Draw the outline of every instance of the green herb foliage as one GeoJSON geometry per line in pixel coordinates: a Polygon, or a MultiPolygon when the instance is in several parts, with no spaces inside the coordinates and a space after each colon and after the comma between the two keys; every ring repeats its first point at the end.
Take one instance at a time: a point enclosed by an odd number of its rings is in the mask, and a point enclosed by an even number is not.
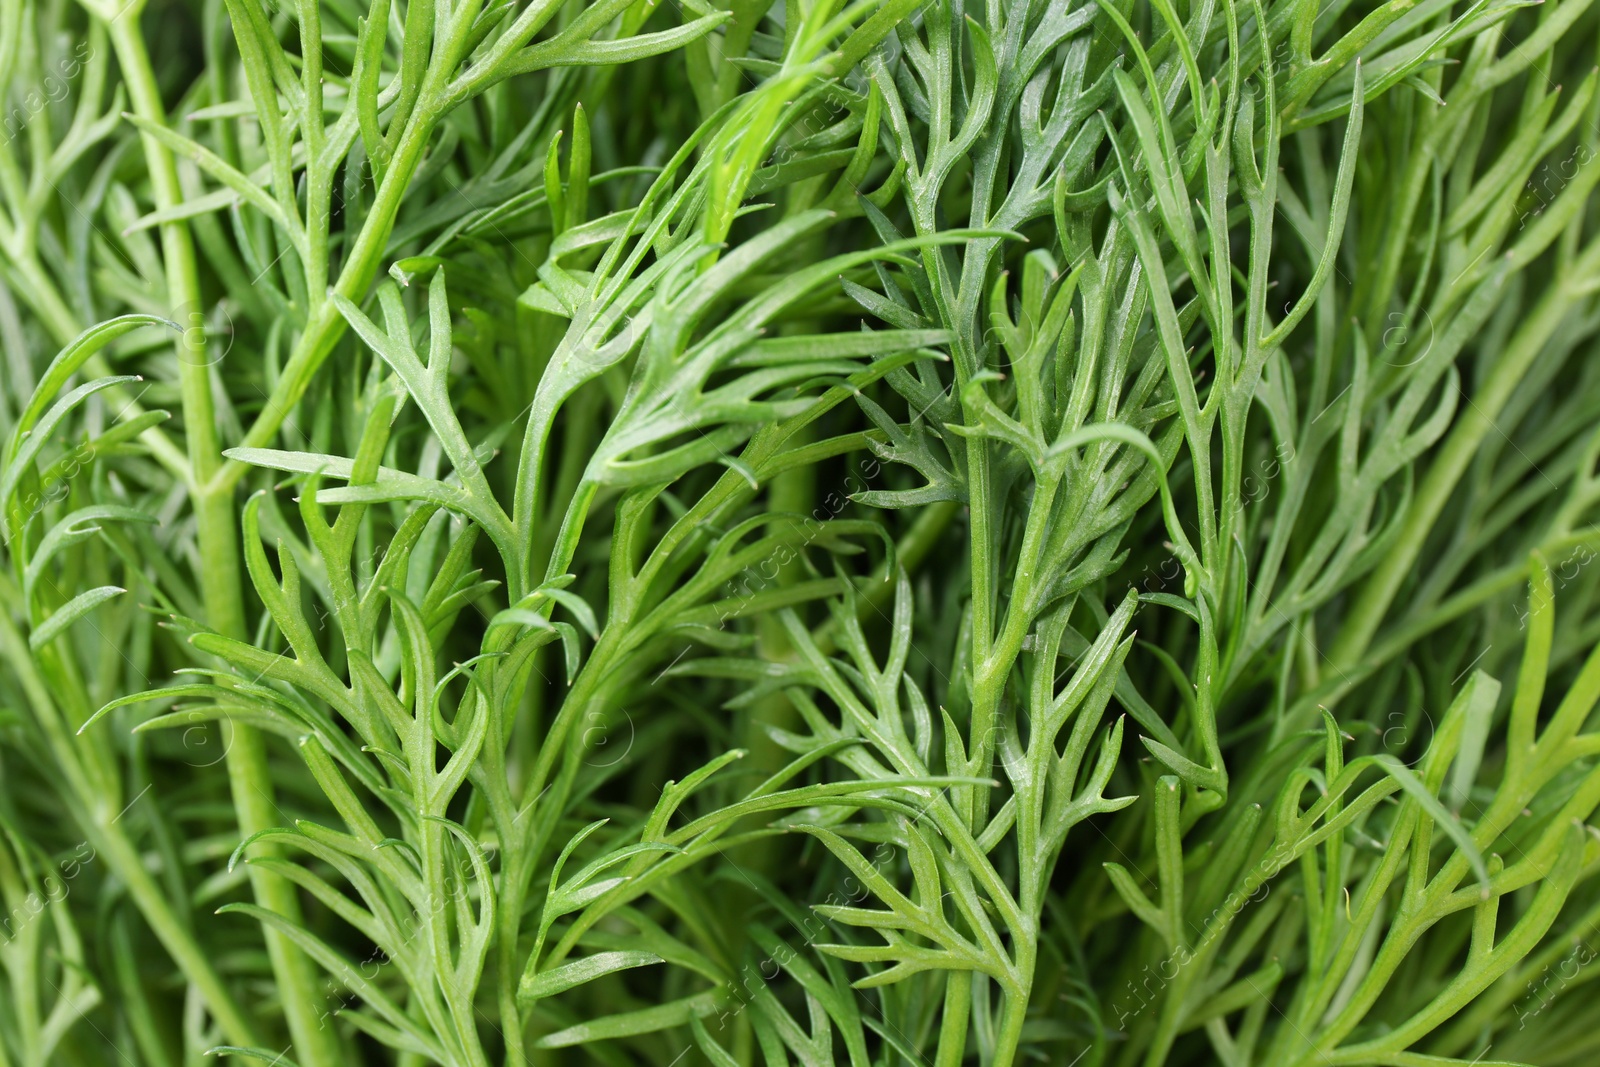
{"type": "Polygon", "coordinates": [[[984,0],[593,0],[0,0],[0,905],[0,1065],[181,1065],[226,1055],[273,1065],[1134,1065],[1592,1064],[1600,1046],[1591,982],[1600,972],[1600,651],[1600,214],[1600,12],[1587,0],[984,0]]]}

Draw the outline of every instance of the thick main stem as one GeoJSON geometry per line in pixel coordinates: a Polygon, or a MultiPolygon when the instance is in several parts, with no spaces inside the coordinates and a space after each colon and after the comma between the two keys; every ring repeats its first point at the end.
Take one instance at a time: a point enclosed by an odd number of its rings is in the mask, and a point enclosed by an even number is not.
{"type": "MultiPolygon", "coordinates": [[[[185,222],[176,220],[161,224],[160,233],[169,299],[183,329],[176,346],[201,567],[200,586],[209,624],[220,633],[240,638],[245,632],[238,545],[231,487],[219,485],[213,476],[221,463],[203,325],[204,319],[194,248],[185,222]]],[[[264,928],[263,933],[291,1036],[299,1057],[309,1064],[339,1064],[343,1058],[334,1032],[319,1019],[317,980],[308,958],[279,932],[264,928]]],[[[233,724],[226,762],[241,835],[246,837],[285,822],[275,804],[263,740],[253,727],[233,724]]],[[[165,110],[140,30],[136,9],[110,21],[110,34],[135,113],[153,123],[166,124],[165,110]]],[[[172,211],[184,198],[172,156],[152,135],[142,134],[141,141],[158,208],[172,211]]],[[[295,885],[277,875],[252,867],[251,882],[257,903],[296,923],[301,913],[295,885]]]]}

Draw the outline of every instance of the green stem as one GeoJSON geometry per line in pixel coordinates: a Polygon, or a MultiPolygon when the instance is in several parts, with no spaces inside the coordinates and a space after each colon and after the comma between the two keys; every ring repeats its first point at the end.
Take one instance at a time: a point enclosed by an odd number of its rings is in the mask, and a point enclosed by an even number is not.
{"type": "MultiPolygon", "coordinates": [[[[1030,958],[1026,967],[1027,982],[1019,989],[1009,989],[1005,990],[999,1031],[990,1067],[1011,1067],[1016,1058],[1020,1046],[1031,985],[1033,951],[1031,941],[1027,947],[1027,954],[1030,958]]],[[[1019,943],[1019,951],[1024,947],[1019,943]]]]}
{"type": "MultiPolygon", "coordinates": [[[[242,637],[245,632],[238,545],[231,484],[219,484],[215,474],[221,460],[206,352],[200,287],[194,248],[185,222],[174,219],[159,228],[169,299],[184,328],[176,345],[201,566],[201,592],[210,625],[225,636],[242,637]]],[[[300,1059],[309,1064],[339,1064],[343,1059],[336,1034],[319,1020],[317,980],[309,959],[283,935],[271,929],[263,931],[290,1034],[300,1059]]],[[[253,727],[233,724],[226,762],[241,835],[246,837],[287,821],[277,809],[263,740],[253,727]]],[[[110,22],[111,37],[135,113],[153,123],[166,124],[166,115],[135,11],[110,22]]],[[[173,157],[154,137],[140,135],[158,209],[172,210],[184,199],[173,157]]],[[[295,885],[281,877],[252,867],[250,878],[257,903],[295,923],[301,920],[295,885]]]]}
{"type": "MultiPolygon", "coordinates": [[[[359,305],[375,278],[406,189],[424,153],[433,129],[433,121],[417,121],[407,128],[380,185],[372,207],[332,290],[359,305]]],[[[312,292],[313,307],[310,318],[270,396],[241,442],[242,447],[267,447],[304,394],[314,376],[344,332],[346,323],[332,301],[312,292]]],[[[218,492],[230,491],[251,467],[236,460],[229,460],[218,467],[213,478],[218,492]]]]}
{"type": "MultiPolygon", "coordinates": [[[[995,614],[994,592],[995,562],[990,553],[993,538],[990,470],[986,443],[979,437],[968,444],[969,538],[971,561],[971,665],[973,684],[967,775],[988,776],[992,765],[994,723],[1004,678],[997,687],[991,679],[989,667],[994,640],[995,614]]],[[[980,832],[987,813],[987,793],[961,786],[956,795],[966,798],[965,813],[972,832],[980,832]]]]}
{"type": "Polygon", "coordinates": [[[962,1067],[967,1041],[971,1001],[972,971],[949,971],[946,982],[943,1015],[934,1067],[962,1067]]]}

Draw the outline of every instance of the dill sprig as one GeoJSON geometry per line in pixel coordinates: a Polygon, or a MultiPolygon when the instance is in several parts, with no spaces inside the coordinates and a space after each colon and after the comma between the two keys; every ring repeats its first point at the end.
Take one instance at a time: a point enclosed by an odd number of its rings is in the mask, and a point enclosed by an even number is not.
{"type": "Polygon", "coordinates": [[[0,555],[0,987],[0,1064],[188,1063],[209,1054],[283,1064],[1019,1064],[1584,1064],[1592,1060],[1600,784],[1597,470],[1597,32],[1589,0],[1394,3],[1064,0],[789,2],[201,0],[0,4],[0,555]]]}

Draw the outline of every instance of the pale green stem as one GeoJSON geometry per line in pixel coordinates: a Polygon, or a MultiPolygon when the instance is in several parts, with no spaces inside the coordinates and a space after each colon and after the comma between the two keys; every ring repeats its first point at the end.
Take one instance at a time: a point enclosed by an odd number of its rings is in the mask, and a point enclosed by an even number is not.
{"type": "MultiPolygon", "coordinates": [[[[192,328],[203,316],[196,258],[186,223],[179,219],[160,226],[169,301],[185,321],[176,346],[201,567],[200,586],[210,626],[222,634],[242,638],[245,628],[232,484],[220,484],[214,476],[221,461],[203,328],[192,328]]],[[[317,980],[309,959],[279,932],[267,928],[263,932],[291,1037],[300,1060],[313,1065],[341,1063],[342,1055],[335,1032],[321,1021],[317,980]]],[[[285,822],[275,803],[263,740],[253,727],[233,723],[226,763],[241,834],[244,838],[285,822]]],[[[135,113],[153,123],[166,124],[166,115],[135,10],[110,22],[112,40],[135,113]]],[[[173,157],[154,137],[140,135],[158,209],[171,210],[184,200],[173,157]]],[[[295,886],[280,876],[252,868],[251,883],[258,904],[298,923],[301,911],[295,886]]]]}
{"type": "Polygon", "coordinates": [[[971,1004],[972,971],[948,971],[946,981],[942,1022],[934,1067],[960,1067],[964,1060],[971,1004]]]}

